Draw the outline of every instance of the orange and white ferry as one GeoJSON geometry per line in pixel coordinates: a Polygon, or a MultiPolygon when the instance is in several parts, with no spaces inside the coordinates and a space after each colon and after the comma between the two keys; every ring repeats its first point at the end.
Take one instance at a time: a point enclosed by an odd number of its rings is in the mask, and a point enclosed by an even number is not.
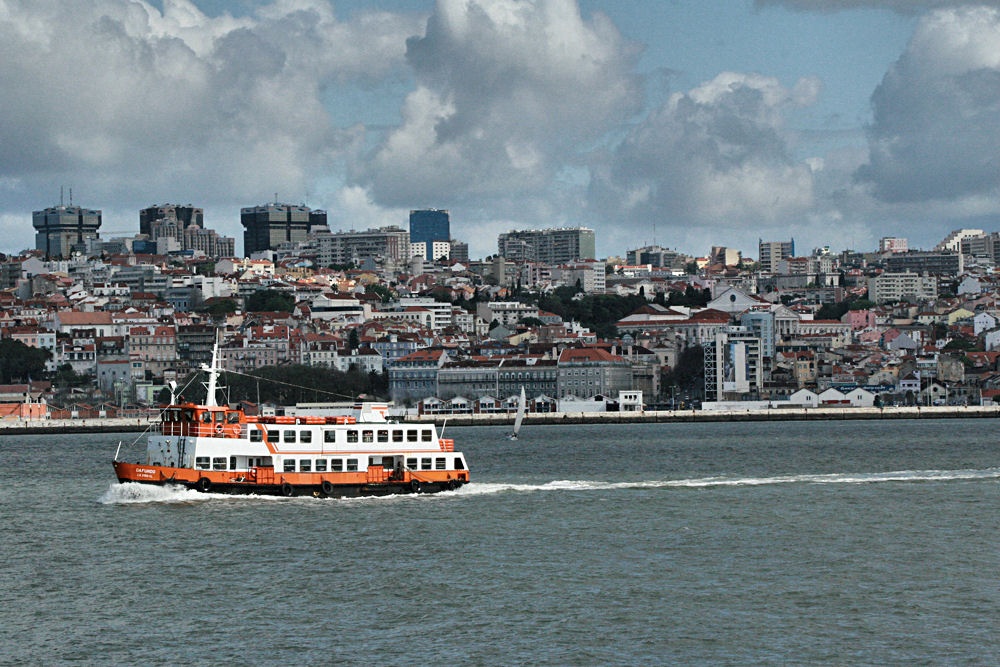
{"type": "Polygon", "coordinates": [[[213,352],[212,365],[201,368],[208,373],[206,404],[200,405],[189,403],[172,404],[162,409],[158,431],[149,434],[144,461],[129,463],[119,459],[121,444],[113,462],[118,481],[161,485],[175,484],[206,492],[294,496],[299,495],[343,497],[432,492],[455,489],[469,482],[469,471],[463,454],[454,450],[453,440],[440,438],[433,424],[394,423],[386,419],[386,404],[362,404],[355,407],[353,416],[323,417],[256,417],[216,403],[217,353],[213,352]]]}

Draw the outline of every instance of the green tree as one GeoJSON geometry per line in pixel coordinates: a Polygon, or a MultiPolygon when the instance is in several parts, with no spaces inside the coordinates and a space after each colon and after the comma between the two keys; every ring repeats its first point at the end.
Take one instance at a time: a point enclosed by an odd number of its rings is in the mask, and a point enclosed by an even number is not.
{"type": "Polygon", "coordinates": [[[235,313],[238,308],[238,304],[232,299],[213,299],[207,304],[198,309],[199,311],[210,315],[216,318],[223,317],[227,315],[235,313]]]}
{"type": "Polygon", "coordinates": [[[246,309],[249,312],[291,312],[295,304],[294,298],[289,294],[275,290],[267,289],[263,289],[255,292],[247,298],[246,309]]]}
{"type": "Polygon", "coordinates": [[[43,349],[29,346],[9,338],[2,338],[0,342],[0,382],[7,384],[17,381],[26,382],[30,379],[35,380],[41,378],[45,371],[45,363],[51,358],[51,353],[43,349]]]}
{"type": "Polygon", "coordinates": [[[374,283],[366,286],[365,289],[365,293],[369,294],[373,294],[379,297],[380,300],[384,303],[390,302],[393,298],[393,293],[389,288],[383,285],[374,283]]]}

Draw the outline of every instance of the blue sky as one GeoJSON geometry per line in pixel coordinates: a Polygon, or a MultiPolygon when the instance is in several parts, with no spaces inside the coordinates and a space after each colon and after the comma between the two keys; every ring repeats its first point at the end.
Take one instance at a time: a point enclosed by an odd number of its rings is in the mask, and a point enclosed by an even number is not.
{"type": "Polygon", "coordinates": [[[58,202],[59,186],[73,187],[75,203],[104,210],[106,231],[137,229],[137,209],[158,202],[192,203],[205,207],[207,225],[241,240],[238,208],[277,198],[327,209],[334,230],[405,223],[409,208],[436,207],[452,210],[454,236],[469,242],[474,256],[493,253],[498,231],[581,224],[597,229],[599,255],[615,255],[652,240],[699,256],[718,243],[756,254],[756,240],[795,237],[800,250],[816,246],[871,248],[884,235],[906,235],[914,246],[931,246],[955,227],[1000,228],[1000,164],[1000,20],[996,1],[974,6],[940,0],[719,0],[711,3],[572,0],[218,0],[78,0],[0,0],[0,251],[31,246],[30,211],[58,202]]]}

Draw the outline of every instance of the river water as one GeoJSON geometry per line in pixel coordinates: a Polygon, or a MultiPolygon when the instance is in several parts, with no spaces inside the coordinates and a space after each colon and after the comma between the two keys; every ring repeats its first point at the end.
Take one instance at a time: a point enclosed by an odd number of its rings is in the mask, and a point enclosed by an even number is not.
{"type": "Polygon", "coordinates": [[[558,426],[526,426],[519,442],[507,442],[502,428],[448,428],[470,463],[473,483],[454,493],[350,500],[232,497],[114,483],[110,462],[119,436],[27,436],[0,438],[0,556],[0,664],[168,664],[550,664],[777,663],[808,664],[997,663],[1000,608],[1000,449],[992,420],[558,426]]]}

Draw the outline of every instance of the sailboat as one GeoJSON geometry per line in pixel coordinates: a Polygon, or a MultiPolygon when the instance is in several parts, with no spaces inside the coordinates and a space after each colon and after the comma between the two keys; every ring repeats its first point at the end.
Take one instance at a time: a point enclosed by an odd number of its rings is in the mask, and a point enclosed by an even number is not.
{"type": "Polygon", "coordinates": [[[526,399],[524,387],[522,385],[513,431],[508,434],[508,440],[517,440],[518,436],[526,410],[526,399]]]}

